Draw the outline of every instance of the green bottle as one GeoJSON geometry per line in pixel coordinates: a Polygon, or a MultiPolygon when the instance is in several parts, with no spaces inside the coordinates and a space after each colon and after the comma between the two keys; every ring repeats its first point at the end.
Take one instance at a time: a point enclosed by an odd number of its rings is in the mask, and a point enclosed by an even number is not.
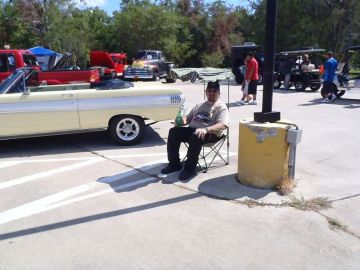
{"type": "Polygon", "coordinates": [[[183,124],[183,118],[185,114],[185,104],[182,104],[178,113],[175,119],[175,125],[176,127],[180,127],[183,126],[184,122],[183,124]]]}
{"type": "Polygon", "coordinates": [[[175,126],[178,127],[182,126],[183,122],[181,110],[180,109],[175,119],[175,126]]]}

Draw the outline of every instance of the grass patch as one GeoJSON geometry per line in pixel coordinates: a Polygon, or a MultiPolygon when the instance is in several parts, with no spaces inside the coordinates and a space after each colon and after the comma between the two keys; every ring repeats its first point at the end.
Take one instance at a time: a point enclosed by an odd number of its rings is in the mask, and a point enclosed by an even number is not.
{"type": "Polygon", "coordinates": [[[340,221],[339,221],[334,218],[326,217],[327,220],[331,229],[333,229],[345,231],[347,230],[347,227],[341,224],[340,221]]]}
{"type": "Polygon", "coordinates": [[[281,183],[277,186],[275,188],[280,195],[289,195],[293,190],[295,186],[294,182],[296,182],[292,179],[288,178],[284,179],[283,179],[281,183]]]}
{"type": "Polygon", "coordinates": [[[265,204],[254,200],[248,199],[245,200],[241,202],[241,203],[249,207],[250,208],[258,207],[262,207],[266,206],[265,204]]]}
{"type": "Polygon", "coordinates": [[[300,199],[295,197],[290,197],[291,201],[289,204],[290,206],[303,211],[318,211],[328,209],[332,207],[331,205],[331,201],[329,201],[328,197],[319,197],[308,200],[304,200],[303,196],[300,199]]]}

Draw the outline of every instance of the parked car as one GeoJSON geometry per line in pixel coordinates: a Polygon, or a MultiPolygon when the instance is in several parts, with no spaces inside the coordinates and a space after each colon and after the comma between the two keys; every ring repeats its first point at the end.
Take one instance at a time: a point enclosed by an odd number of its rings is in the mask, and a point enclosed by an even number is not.
{"type": "Polygon", "coordinates": [[[0,82],[4,80],[18,68],[21,67],[29,67],[40,70],[40,67],[35,56],[30,51],[26,50],[15,50],[9,49],[7,50],[0,50],[0,82]]]}
{"type": "MultiPolygon", "coordinates": [[[[321,75],[319,70],[319,66],[321,61],[315,58],[317,54],[322,53],[326,50],[319,48],[315,48],[311,49],[303,49],[299,50],[279,52],[278,56],[281,60],[276,62],[280,66],[290,59],[294,59],[292,68],[290,76],[290,87],[293,85],[296,91],[304,91],[308,88],[310,88],[310,91],[316,91],[320,89],[321,85],[321,75]],[[309,55],[312,63],[304,67],[302,64],[302,56],[306,54],[309,55]]],[[[285,74],[282,73],[281,68],[277,68],[274,76],[273,89],[279,89],[284,82],[285,74]]]]}
{"type": "Polygon", "coordinates": [[[137,83],[125,82],[118,79],[91,84],[47,85],[39,85],[38,77],[39,73],[32,69],[23,68],[17,70],[0,84],[0,140],[5,140],[15,138],[44,136],[69,133],[88,132],[107,129],[112,139],[117,143],[124,145],[129,145],[137,143],[143,138],[146,119],[157,121],[174,119],[184,101],[184,96],[182,90],[168,85],[149,83],[137,83]]]}
{"type": "Polygon", "coordinates": [[[245,73],[245,65],[244,61],[246,56],[246,53],[250,52],[254,53],[254,57],[257,61],[259,70],[258,71],[259,75],[259,79],[258,83],[260,84],[262,83],[263,71],[263,50],[262,46],[253,44],[255,43],[249,42],[248,42],[243,45],[239,45],[231,47],[232,68],[232,72],[235,77],[235,81],[239,84],[242,84],[244,79],[245,73]]]}
{"type": "Polygon", "coordinates": [[[93,67],[101,66],[99,67],[105,67],[104,77],[106,78],[110,78],[114,79],[114,78],[123,76],[124,71],[127,65],[127,55],[124,53],[108,53],[104,51],[92,51],[90,54],[90,65],[93,67]]]}
{"type": "Polygon", "coordinates": [[[0,82],[9,76],[13,72],[18,68],[24,67],[28,67],[39,70],[38,77],[39,75],[39,80],[49,85],[61,84],[78,83],[91,83],[95,82],[100,81],[100,75],[98,69],[91,69],[81,70],[77,67],[73,65],[66,66],[71,55],[72,54],[67,53],[63,54],[62,58],[58,62],[52,69],[45,71],[41,71],[35,56],[30,51],[26,50],[17,50],[0,50],[0,82]]]}
{"type": "Polygon", "coordinates": [[[161,78],[165,78],[169,82],[173,82],[172,78],[168,76],[170,70],[173,66],[173,62],[166,62],[165,57],[162,51],[152,50],[141,50],[135,58],[132,63],[132,65],[127,67],[124,73],[124,79],[141,80],[156,80],[161,78]]]}

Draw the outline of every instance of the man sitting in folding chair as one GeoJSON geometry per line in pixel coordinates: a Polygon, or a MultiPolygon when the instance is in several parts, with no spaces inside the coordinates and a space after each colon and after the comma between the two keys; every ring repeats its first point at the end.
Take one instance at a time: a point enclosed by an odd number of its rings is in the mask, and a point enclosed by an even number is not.
{"type": "Polygon", "coordinates": [[[183,126],[189,124],[189,127],[174,127],[169,130],[167,149],[168,158],[169,162],[167,166],[161,170],[161,174],[168,174],[182,169],[182,166],[180,162],[179,151],[181,142],[187,142],[188,144],[187,158],[185,162],[184,168],[179,175],[179,180],[187,180],[195,176],[199,155],[203,145],[207,143],[216,142],[220,140],[224,130],[228,127],[229,117],[229,113],[226,104],[219,100],[220,92],[220,86],[218,81],[214,82],[208,82],[206,90],[207,101],[197,104],[183,120],[183,126]]]}

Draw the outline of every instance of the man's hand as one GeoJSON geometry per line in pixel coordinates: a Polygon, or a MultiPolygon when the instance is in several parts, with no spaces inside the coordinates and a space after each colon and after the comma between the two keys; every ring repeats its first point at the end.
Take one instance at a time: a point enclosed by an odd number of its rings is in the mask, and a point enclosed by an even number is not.
{"type": "Polygon", "coordinates": [[[183,122],[183,126],[188,125],[187,118],[186,116],[183,116],[182,120],[183,122]]]}
{"type": "Polygon", "coordinates": [[[207,133],[206,129],[204,128],[199,128],[195,130],[195,135],[196,135],[203,140],[204,140],[205,136],[207,133]]]}

